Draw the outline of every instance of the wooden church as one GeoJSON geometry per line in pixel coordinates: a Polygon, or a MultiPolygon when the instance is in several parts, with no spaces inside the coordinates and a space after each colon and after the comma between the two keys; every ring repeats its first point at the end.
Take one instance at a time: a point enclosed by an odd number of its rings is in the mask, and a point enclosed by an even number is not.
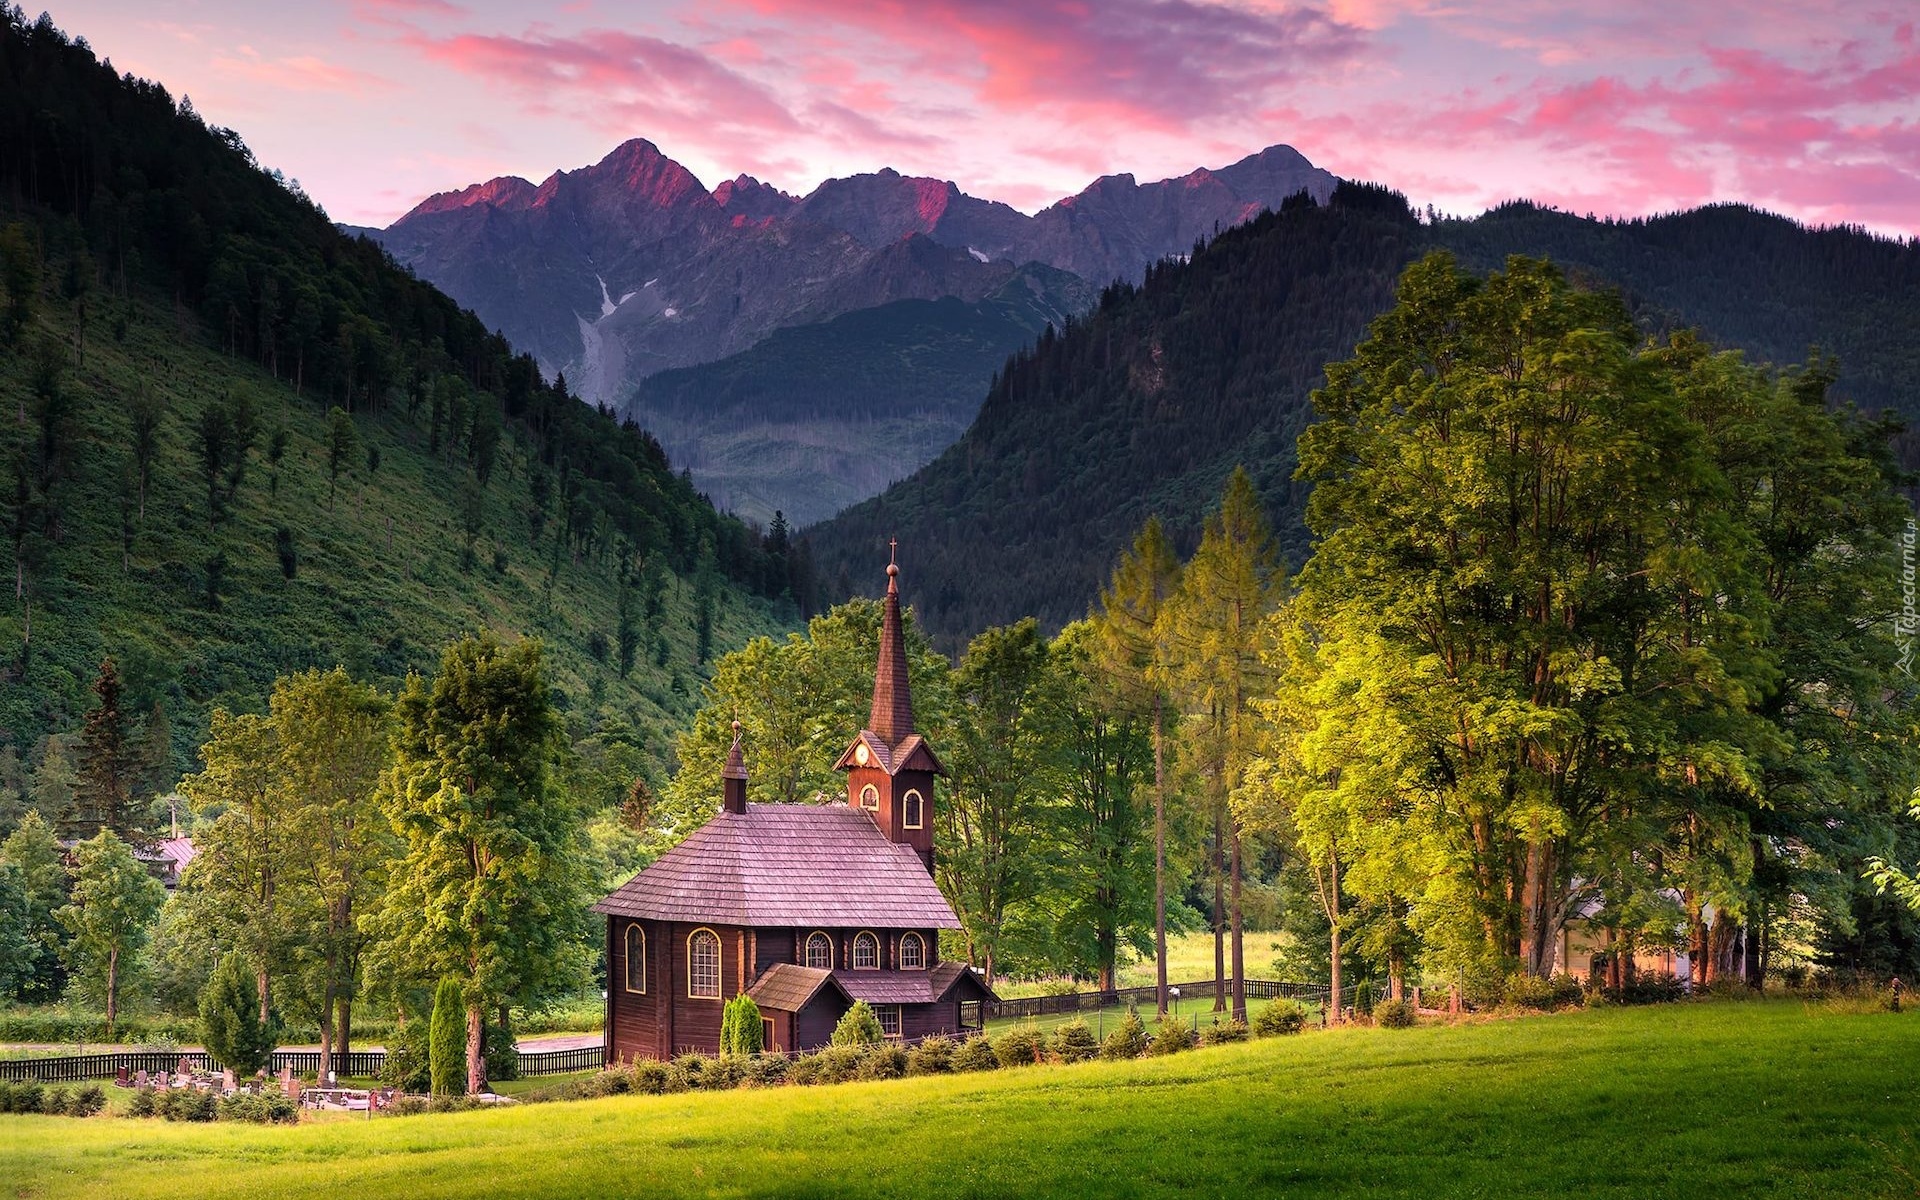
{"type": "Polygon", "coordinates": [[[869,1003],[888,1037],[906,1039],[978,1029],[990,990],[965,963],[940,961],[937,934],[960,924],[932,877],[934,780],[945,772],[933,750],[915,730],[896,567],[891,563],[870,719],[835,765],[848,773],[846,804],[750,804],[737,722],[719,811],[713,819],[593,908],[606,916],[608,978],[604,1043],[608,1063],[718,1051],[723,1006],[742,991],[754,998],[762,1015],[768,1049],[808,1051],[827,1044],[837,1022],[856,1000],[869,1003]]]}

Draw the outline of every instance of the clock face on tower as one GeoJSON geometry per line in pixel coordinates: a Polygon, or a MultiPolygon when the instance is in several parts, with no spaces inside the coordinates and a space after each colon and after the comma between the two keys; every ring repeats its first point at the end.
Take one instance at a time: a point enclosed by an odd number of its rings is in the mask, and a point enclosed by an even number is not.
{"type": "Polygon", "coordinates": [[[855,761],[861,766],[868,766],[871,756],[868,747],[863,743],[856,747],[854,754],[855,761]]]}

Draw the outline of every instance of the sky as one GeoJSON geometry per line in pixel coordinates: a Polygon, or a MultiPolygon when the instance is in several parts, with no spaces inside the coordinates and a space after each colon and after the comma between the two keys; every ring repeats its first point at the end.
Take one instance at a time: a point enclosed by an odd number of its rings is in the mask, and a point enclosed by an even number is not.
{"type": "Polygon", "coordinates": [[[51,0],[54,21],[125,71],[159,80],[213,123],[238,130],[262,162],[294,178],[339,221],[385,226],[427,195],[510,173],[534,181],[596,161],[625,139],[645,136],[711,187],[742,172],[802,195],[823,179],[884,168],[954,180],[967,192],[1032,212],[1111,172],[1165,179],[1284,142],[1336,174],[1386,183],[1444,212],[1467,214],[1518,196],[1581,213],[1640,216],[1715,201],[1743,201],[1812,223],[1861,225],[1897,237],[1920,236],[1920,3],[1910,0],[1711,3],[1700,0],[1321,0],[724,0],[540,5],[489,0],[353,0],[276,5],[240,0],[51,0]]]}

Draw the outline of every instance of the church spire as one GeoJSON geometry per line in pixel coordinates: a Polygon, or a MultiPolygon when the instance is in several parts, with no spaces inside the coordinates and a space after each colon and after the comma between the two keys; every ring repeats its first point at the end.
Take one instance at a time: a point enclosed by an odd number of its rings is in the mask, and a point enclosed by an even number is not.
{"type": "Polygon", "coordinates": [[[722,811],[738,814],[745,814],[747,799],[747,776],[741,739],[741,724],[736,718],[732,725],[733,739],[726,764],[722,772],[723,786],[722,811]]]}
{"type": "MultiPolygon", "coordinates": [[[[872,704],[868,728],[891,748],[897,747],[909,734],[915,732],[903,626],[900,610],[897,562],[891,561],[887,570],[889,582],[883,606],[883,622],[872,704]]],[[[890,560],[897,552],[897,541],[890,540],[890,560]]]]}

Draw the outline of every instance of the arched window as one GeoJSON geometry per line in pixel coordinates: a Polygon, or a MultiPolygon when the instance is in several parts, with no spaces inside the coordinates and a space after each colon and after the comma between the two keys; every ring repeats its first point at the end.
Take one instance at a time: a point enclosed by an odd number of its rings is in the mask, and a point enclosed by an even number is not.
{"type": "Polygon", "coordinates": [[[879,805],[878,792],[874,785],[869,784],[864,787],[860,794],[861,806],[870,811],[877,811],[879,805]]]}
{"type": "Polygon", "coordinates": [[[646,936],[641,926],[635,923],[628,925],[625,936],[625,986],[627,991],[635,993],[646,993],[646,936]]]}
{"type": "Polygon", "coordinates": [[[813,969],[831,970],[833,965],[833,952],[831,938],[823,932],[814,932],[806,938],[804,954],[804,965],[813,969]]]}
{"type": "Polygon", "coordinates": [[[879,947],[877,939],[872,933],[862,932],[855,937],[852,949],[852,968],[863,970],[875,970],[879,968],[879,947]]]}
{"type": "Polygon", "coordinates": [[[918,970],[925,969],[926,963],[925,943],[918,933],[908,932],[902,936],[899,948],[899,967],[904,970],[918,970]]]}
{"type": "Polygon", "coordinates": [[[904,829],[919,829],[923,827],[924,813],[923,814],[924,803],[921,794],[916,790],[909,790],[904,797],[903,816],[904,829]]]}
{"type": "Polygon", "coordinates": [[[702,928],[694,931],[688,938],[688,997],[718,999],[721,995],[720,940],[712,930],[702,928]]]}

